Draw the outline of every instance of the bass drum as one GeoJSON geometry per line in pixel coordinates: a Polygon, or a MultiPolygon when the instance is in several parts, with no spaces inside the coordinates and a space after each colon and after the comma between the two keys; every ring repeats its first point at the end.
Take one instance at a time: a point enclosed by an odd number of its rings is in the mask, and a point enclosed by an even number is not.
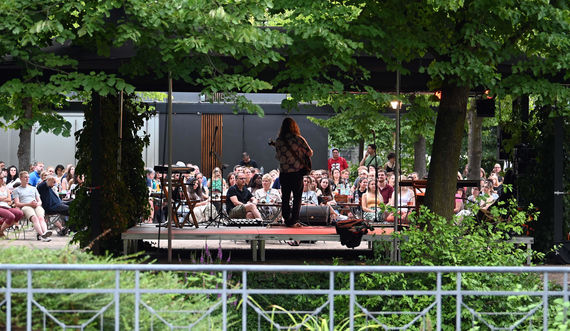
{"type": "Polygon", "coordinates": [[[301,223],[311,226],[325,226],[329,225],[330,207],[328,206],[301,206],[300,212],[300,216],[299,218],[301,223]]]}

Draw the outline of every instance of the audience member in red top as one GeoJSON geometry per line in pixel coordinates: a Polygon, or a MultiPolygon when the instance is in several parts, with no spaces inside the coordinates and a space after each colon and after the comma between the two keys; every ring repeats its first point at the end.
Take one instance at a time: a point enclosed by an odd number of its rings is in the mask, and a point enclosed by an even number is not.
{"type": "Polygon", "coordinates": [[[388,204],[394,190],[392,186],[388,184],[387,180],[386,179],[386,173],[384,169],[379,169],[378,172],[378,189],[382,196],[384,204],[388,204]]]}
{"type": "Polygon", "coordinates": [[[328,160],[328,170],[330,174],[332,170],[333,169],[337,169],[341,171],[348,168],[348,165],[346,159],[340,156],[339,151],[337,148],[333,148],[335,149],[332,149],[332,153],[333,157],[329,159],[328,160]]]}

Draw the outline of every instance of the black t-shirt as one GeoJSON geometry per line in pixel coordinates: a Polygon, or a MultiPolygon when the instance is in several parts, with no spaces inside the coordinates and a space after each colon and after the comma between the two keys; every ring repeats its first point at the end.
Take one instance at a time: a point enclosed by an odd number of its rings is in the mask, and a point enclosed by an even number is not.
{"type": "Polygon", "coordinates": [[[244,185],[243,190],[240,191],[237,186],[238,185],[234,185],[229,188],[226,194],[226,208],[228,213],[236,206],[232,203],[230,198],[233,196],[237,196],[238,201],[239,201],[245,204],[246,203],[254,196],[252,194],[244,185]]]}
{"type": "Polygon", "coordinates": [[[242,159],[239,163],[240,166],[243,166],[253,168],[259,168],[258,165],[255,160],[251,159],[250,158],[249,162],[244,162],[242,159]]]}

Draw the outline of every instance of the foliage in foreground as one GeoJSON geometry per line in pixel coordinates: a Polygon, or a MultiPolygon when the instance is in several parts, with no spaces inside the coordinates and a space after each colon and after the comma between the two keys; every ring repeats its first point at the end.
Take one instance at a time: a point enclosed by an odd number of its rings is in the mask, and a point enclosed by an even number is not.
{"type": "MultiPolygon", "coordinates": [[[[529,214],[518,210],[513,205],[489,210],[498,220],[500,216],[503,221],[481,222],[472,217],[467,217],[453,224],[423,208],[420,215],[413,218],[410,228],[400,234],[402,265],[453,266],[522,266],[526,260],[526,250],[508,241],[514,235],[520,235],[529,214]]],[[[290,311],[312,311],[326,303],[327,297],[314,295],[273,296],[261,295],[252,298],[259,307],[270,312],[270,317],[275,323],[292,326],[303,321],[307,321],[308,329],[322,330],[328,328],[328,305],[318,317],[305,313],[295,313],[290,311]]],[[[531,310],[538,309],[522,326],[542,325],[541,297],[522,295],[502,297],[494,296],[463,296],[463,303],[476,312],[512,312],[507,314],[483,317],[488,323],[503,327],[514,324],[531,310]]],[[[376,290],[427,291],[436,289],[436,274],[422,273],[363,273],[355,275],[355,290],[376,290]]],[[[462,277],[462,289],[482,291],[541,291],[543,284],[540,275],[527,273],[516,274],[464,273],[462,277]]],[[[356,301],[369,312],[419,312],[429,307],[434,301],[434,296],[425,295],[375,296],[357,296],[356,301]]],[[[329,288],[329,275],[317,273],[307,274],[283,273],[279,274],[256,274],[249,277],[249,286],[259,288],[293,288],[324,289],[329,288]]],[[[354,322],[357,328],[381,328],[382,324],[400,327],[412,322],[413,314],[398,315],[394,314],[375,315],[376,322],[356,308],[354,322]]],[[[442,308],[442,325],[444,330],[455,330],[456,302],[454,297],[444,297],[442,308]]],[[[564,327],[568,322],[563,320],[563,303],[558,299],[552,297],[549,301],[549,328],[564,327]]],[[[337,296],[334,303],[335,325],[344,325],[348,317],[350,296],[337,296]]],[[[431,329],[436,324],[436,310],[433,306],[426,316],[413,323],[412,329],[421,328],[431,329]]],[[[485,325],[462,307],[462,322],[465,327],[470,326],[476,329],[485,325]]],[[[456,290],[456,274],[442,274],[442,290],[456,290]]],[[[349,290],[349,275],[339,273],[335,278],[334,289],[349,290]]],[[[385,252],[378,247],[372,260],[365,261],[369,265],[387,264],[385,252]]],[[[542,258],[542,254],[533,253],[536,259],[542,258]]],[[[252,316],[250,326],[257,325],[252,316]]],[[[558,286],[551,283],[550,289],[558,286]]]]}
{"type": "Polygon", "coordinates": [[[78,161],[75,173],[85,175],[84,187],[79,190],[70,208],[69,226],[77,231],[73,239],[83,248],[98,244],[102,251],[119,252],[121,245],[120,234],[130,227],[134,226],[139,220],[148,216],[148,191],[144,179],[144,162],[142,158],[143,148],[150,142],[147,133],[141,136],[137,133],[143,129],[145,119],[149,117],[148,106],[138,101],[135,95],[124,95],[122,120],[118,108],[121,102],[117,95],[101,97],[101,120],[99,132],[95,124],[95,113],[97,108],[94,101],[89,104],[85,116],[84,127],[76,133],[77,145],[76,157],[78,161]],[[99,193],[98,209],[100,230],[92,225],[95,205],[95,193],[99,193]],[[122,123],[122,139],[117,133],[122,123]],[[99,143],[100,153],[93,150],[99,143]],[[104,235],[94,241],[102,232],[104,235]]]}
{"type": "MultiPolygon", "coordinates": [[[[167,329],[166,325],[150,313],[146,306],[151,307],[165,320],[174,325],[186,326],[197,321],[204,314],[200,312],[185,313],[181,311],[205,311],[219,300],[216,296],[210,296],[203,294],[156,294],[141,294],[140,319],[140,328],[144,330],[151,329],[151,324],[158,330],[167,329]]],[[[107,256],[95,256],[91,254],[69,249],[63,250],[40,250],[23,247],[10,247],[2,250],[0,264],[128,264],[140,262],[133,256],[126,258],[115,258],[107,256]]],[[[37,289],[113,289],[115,285],[115,271],[37,271],[33,273],[33,287],[37,289]]],[[[108,305],[108,310],[103,313],[104,320],[102,329],[113,329],[115,307],[112,303],[114,294],[74,293],[76,294],[34,294],[34,300],[49,310],[99,310],[108,305]]],[[[159,289],[178,290],[215,289],[221,281],[220,276],[209,274],[184,274],[173,272],[140,272],[140,289],[154,290],[159,289]]],[[[134,329],[135,303],[135,293],[120,294],[120,329],[125,330],[134,329]]],[[[12,294],[12,327],[26,327],[26,294],[12,294]]],[[[63,313],[51,312],[55,317],[68,325],[85,323],[97,312],[77,313],[63,313]]],[[[222,329],[221,309],[216,309],[193,328],[199,330],[222,329]]],[[[119,286],[123,289],[135,289],[135,272],[121,272],[119,286]]],[[[12,288],[27,288],[26,271],[12,272],[12,288]]],[[[33,310],[33,329],[43,329],[42,323],[43,313],[34,305],[33,310]]],[[[98,317],[85,328],[89,330],[98,330],[101,325],[98,317]]],[[[6,271],[0,271],[0,287],[6,288],[6,271]]],[[[6,320],[5,309],[0,312],[0,327],[4,326],[6,320]]],[[[51,319],[47,317],[47,329],[58,327],[51,319]]]]}

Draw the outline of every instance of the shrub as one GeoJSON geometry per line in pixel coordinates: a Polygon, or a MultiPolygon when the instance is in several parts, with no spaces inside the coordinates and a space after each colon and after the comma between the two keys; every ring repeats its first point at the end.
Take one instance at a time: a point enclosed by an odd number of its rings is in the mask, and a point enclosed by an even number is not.
{"type": "MultiPolygon", "coordinates": [[[[174,325],[188,325],[197,321],[203,313],[198,312],[207,310],[219,300],[217,297],[204,294],[141,294],[140,317],[140,329],[151,329],[151,324],[157,329],[167,328],[157,317],[152,315],[144,305],[151,307],[163,318],[174,325]]],[[[24,247],[11,247],[2,250],[1,263],[24,264],[124,264],[137,263],[140,257],[118,258],[107,256],[98,256],[69,249],[63,250],[36,250],[24,247]]],[[[115,287],[115,271],[34,271],[33,276],[33,287],[37,289],[83,289],[98,288],[111,289],[115,287]]],[[[113,294],[97,294],[87,293],[61,294],[34,294],[34,300],[49,310],[98,310],[110,304],[107,311],[103,313],[104,321],[103,329],[112,329],[114,324],[114,315],[113,294]]],[[[215,289],[221,281],[221,276],[201,273],[185,274],[174,272],[140,272],[140,289],[163,289],[174,290],[197,289],[215,289]]],[[[134,328],[135,299],[134,294],[124,293],[120,295],[120,329],[125,330],[134,328]]],[[[26,326],[26,296],[22,294],[12,294],[12,326],[16,328],[26,326]]],[[[222,325],[221,307],[196,325],[197,330],[221,329],[222,325]]],[[[68,325],[84,323],[96,313],[53,313],[55,317],[68,325]]],[[[120,272],[120,285],[122,289],[133,289],[135,282],[135,272],[120,272]]],[[[27,283],[26,272],[12,272],[12,288],[25,288],[27,283]]],[[[32,329],[43,329],[42,320],[44,314],[34,305],[32,329]]],[[[97,317],[86,329],[97,329],[101,327],[99,319],[97,317]]],[[[0,271],[0,286],[6,287],[6,271],[0,271]]],[[[59,327],[48,317],[46,325],[48,329],[59,327]]],[[[5,310],[0,313],[0,327],[6,321],[5,310]]]]}

